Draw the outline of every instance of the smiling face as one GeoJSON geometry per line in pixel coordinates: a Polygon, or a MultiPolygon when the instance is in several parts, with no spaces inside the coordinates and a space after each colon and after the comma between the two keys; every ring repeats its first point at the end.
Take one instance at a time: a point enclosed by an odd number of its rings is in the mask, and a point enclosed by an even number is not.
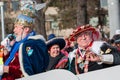
{"type": "Polygon", "coordinates": [[[86,31],[81,33],[76,37],[78,45],[78,46],[83,49],[86,49],[84,48],[88,47],[92,40],[92,32],[90,31],[86,31]]]}
{"type": "Polygon", "coordinates": [[[51,46],[49,51],[48,51],[51,57],[55,57],[59,55],[60,53],[60,49],[59,45],[55,44],[51,46]]]}

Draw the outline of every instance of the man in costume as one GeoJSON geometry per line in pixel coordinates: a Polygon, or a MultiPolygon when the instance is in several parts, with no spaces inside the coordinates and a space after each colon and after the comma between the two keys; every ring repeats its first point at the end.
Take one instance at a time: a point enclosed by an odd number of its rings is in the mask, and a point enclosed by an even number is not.
{"type": "MultiPolygon", "coordinates": [[[[103,43],[99,45],[95,44],[93,44],[93,47],[92,45],[91,50],[96,54],[91,54],[88,59],[89,60],[93,62],[98,62],[103,65],[103,68],[109,67],[117,65],[120,65],[120,51],[118,47],[111,45],[105,42],[103,42],[103,43]],[[94,49],[98,48],[97,49],[97,50],[94,49]],[[94,48],[95,47],[97,48],[94,48]]],[[[115,40],[114,43],[117,44],[119,43],[116,43],[120,41],[119,40],[115,40]]]]}
{"type": "Polygon", "coordinates": [[[120,64],[120,53],[118,49],[114,47],[113,47],[106,42],[102,41],[99,40],[100,35],[98,31],[93,27],[90,25],[86,25],[78,27],[75,31],[74,30],[71,36],[70,34],[70,40],[76,40],[78,44],[78,48],[74,50],[74,51],[70,53],[69,57],[70,63],[70,68],[69,68],[73,73],[78,74],[85,72],[91,71],[103,68],[109,67],[111,66],[120,64]]]}
{"type": "MultiPolygon", "coordinates": [[[[31,75],[32,75],[43,72],[45,71],[49,62],[49,58],[46,43],[45,45],[45,40],[43,36],[41,35],[36,35],[35,31],[34,30],[35,25],[34,24],[34,18],[31,18],[33,17],[27,14],[21,14],[19,15],[18,15],[14,24],[15,24],[14,26],[14,30],[13,30],[15,37],[15,42],[12,47],[11,45],[11,51],[10,49],[9,54],[5,55],[4,56],[4,60],[3,73],[4,71],[2,78],[2,80],[14,80],[18,78],[25,77],[31,75]]],[[[28,13],[31,14],[33,13],[28,13]]],[[[28,6],[27,7],[28,9],[28,6]]],[[[31,11],[31,8],[30,9],[31,11]]],[[[24,11],[25,13],[25,10],[24,11]]]]}
{"type": "Polygon", "coordinates": [[[69,63],[70,61],[69,66],[69,70],[75,74],[77,74],[86,73],[86,72],[95,70],[103,68],[101,67],[103,66],[96,63],[98,62],[92,62],[88,60],[87,61],[87,57],[89,57],[89,54],[94,54],[89,48],[92,46],[93,42],[99,39],[100,35],[98,31],[93,27],[90,25],[84,25],[82,26],[78,26],[76,30],[74,30],[72,34],[71,34],[69,38],[72,42],[74,40],[76,41],[78,45],[77,49],[76,49],[69,53],[69,63]]]}

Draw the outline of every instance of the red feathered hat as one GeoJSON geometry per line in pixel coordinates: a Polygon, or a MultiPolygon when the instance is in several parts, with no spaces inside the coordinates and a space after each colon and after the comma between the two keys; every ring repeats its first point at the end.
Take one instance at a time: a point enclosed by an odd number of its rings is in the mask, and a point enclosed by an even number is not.
{"type": "Polygon", "coordinates": [[[98,30],[92,26],[90,25],[84,25],[82,26],[78,26],[77,29],[75,29],[69,37],[70,42],[71,41],[75,41],[76,37],[81,33],[85,31],[91,31],[92,32],[92,36],[93,40],[98,40],[100,38],[100,34],[98,30]]]}

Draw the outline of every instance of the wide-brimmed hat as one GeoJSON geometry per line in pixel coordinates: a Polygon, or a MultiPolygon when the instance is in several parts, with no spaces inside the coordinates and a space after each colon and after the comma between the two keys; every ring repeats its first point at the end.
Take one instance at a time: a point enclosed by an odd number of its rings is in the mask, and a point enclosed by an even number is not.
{"type": "Polygon", "coordinates": [[[98,30],[90,25],[85,25],[81,26],[78,26],[77,29],[75,29],[72,33],[72,35],[71,33],[69,37],[70,41],[75,41],[77,36],[81,33],[87,31],[91,31],[92,32],[92,36],[93,40],[98,40],[100,38],[100,34],[98,30]]]}
{"type": "Polygon", "coordinates": [[[111,40],[112,41],[114,41],[111,43],[118,43],[116,44],[120,43],[120,34],[115,34],[111,40]]]}
{"type": "Polygon", "coordinates": [[[47,48],[50,49],[51,46],[55,44],[59,45],[60,46],[60,50],[64,48],[66,43],[65,42],[64,38],[60,37],[56,37],[54,34],[50,34],[48,37],[48,41],[46,41],[47,48]]]}

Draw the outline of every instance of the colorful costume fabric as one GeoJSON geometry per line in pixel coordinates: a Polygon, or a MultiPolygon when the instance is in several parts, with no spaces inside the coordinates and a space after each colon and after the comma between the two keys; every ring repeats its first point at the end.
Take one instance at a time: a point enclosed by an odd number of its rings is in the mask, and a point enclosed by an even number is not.
{"type": "MultiPolygon", "coordinates": [[[[12,48],[10,46],[10,54],[4,56],[4,65],[8,67],[7,68],[9,67],[9,71],[7,70],[8,73],[4,73],[2,77],[2,80],[14,80],[21,77],[35,74],[43,72],[46,70],[49,60],[48,52],[47,51],[47,47],[43,38],[44,37],[40,35],[40,36],[34,34],[33,28],[35,27],[34,23],[35,21],[33,17],[35,17],[35,12],[37,12],[35,8],[35,6],[39,6],[38,5],[36,2],[36,1],[31,0],[26,2],[22,5],[23,0],[22,2],[21,0],[22,10],[21,8],[22,14],[17,15],[16,19],[14,27],[15,27],[13,31],[16,37],[15,42],[12,48]],[[19,32],[18,26],[19,28],[20,26],[24,27],[20,31],[21,34],[18,34],[19,32]],[[26,30],[26,33],[24,30],[26,27],[30,29],[28,30],[26,30]],[[21,37],[21,39],[19,40],[16,39],[19,37],[21,37]],[[23,38],[24,33],[24,31],[26,35],[23,38]]],[[[43,8],[37,7],[37,10],[39,10],[43,8]]]]}
{"type": "MultiPolygon", "coordinates": [[[[19,59],[18,54],[18,52],[16,52],[14,58],[9,64],[9,73],[4,73],[2,77],[2,80],[15,80],[15,79],[23,77],[22,73],[20,69],[19,59]],[[13,75],[13,73],[14,73],[14,74],[13,75]]],[[[5,57],[4,55],[4,63],[6,60],[9,56],[10,55],[6,55],[5,57]]]]}
{"type": "Polygon", "coordinates": [[[49,56],[50,61],[49,62],[49,66],[48,64],[47,70],[50,70],[55,69],[55,68],[58,63],[62,58],[64,55],[62,54],[57,55],[59,56],[53,57],[49,56]]]}
{"type": "Polygon", "coordinates": [[[106,67],[111,67],[111,66],[119,65],[120,64],[120,51],[116,47],[114,47],[108,44],[108,43],[105,43],[101,46],[101,50],[100,53],[103,56],[103,64],[102,65],[103,65],[103,68],[106,68],[106,67]],[[109,57],[104,57],[108,55],[110,56],[112,55],[113,57],[112,59],[109,59],[109,57]],[[106,63],[108,63],[106,64],[106,63]],[[108,60],[107,59],[108,59],[108,60]],[[109,60],[109,61],[108,60],[109,60]]]}
{"type": "Polygon", "coordinates": [[[20,48],[20,55],[19,53],[20,57],[19,60],[20,58],[20,63],[22,70],[22,71],[25,77],[26,76],[31,75],[43,72],[45,71],[47,67],[49,62],[49,58],[46,44],[45,43],[42,38],[42,40],[40,39],[34,39],[37,37],[33,37],[31,38],[24,42],[25,43],[21,45],[20,48]]]}
{"type": "MultiPolygon", "coordinates": [[[[39,37],[37,36],[31,37],[31,35],[29,39],[28,37],[28,41],[27,39],[23,44],[20,45],[19,51],[16,52],[14,57],[12,61],[9,64],[9,73],[4,73],[2,77],[2,80],[14,80],[18,78],[22,78],[21,77],[35,74],[40,73],[45,71],[49,61],[48,53],[47,52],[47,48],[45,43],[42,37],[40,35],[39,37]]],[[[6,59],[10,56],[8,55],[4,57],[4,61],[6,61],[6,59]]]]}
{"type": "MultiPolygon", "coordinates": [[[[52,57],[49,52],[49,60],[50,58],[49,64],[47,68],[47,72],[49,70],[61,68],[66,68],[66,64],[68,60],[68,57],[65,55],[60,51],[57,53],[58,55],[54,57],[52,57]]],[[[64,48],[66,43],[65,44],[65,40],[61,37],[57,37],[53,34],[50,34],[48,37],[48,41],[46,43],[48,50],[49,51],[50,50],[52,46],[56,44],[57,45],[59,45],[60,50],[64,48]]]]}
{"type": "Polygon", "coordinates": [[[80,49],[75,49],[74,51],[69,53],[69,70],[75,74],[76,74],[80,73],[78,74],[85,73],[87,69],[87,72],[97,70],[97,69],[101,69],[102,67],[102,65],[100,65],[96,62],[89,62],[91,61],[87,62],[85,59],[85,52],[84,52],[80,50],[80,52],[77,51],[80,49]],[[78,55],[81,59],[80,58],[78,62],[78,60],[78,55]],[[81,56],[81,54],[82,54],[82,55],[81,56]]]}

